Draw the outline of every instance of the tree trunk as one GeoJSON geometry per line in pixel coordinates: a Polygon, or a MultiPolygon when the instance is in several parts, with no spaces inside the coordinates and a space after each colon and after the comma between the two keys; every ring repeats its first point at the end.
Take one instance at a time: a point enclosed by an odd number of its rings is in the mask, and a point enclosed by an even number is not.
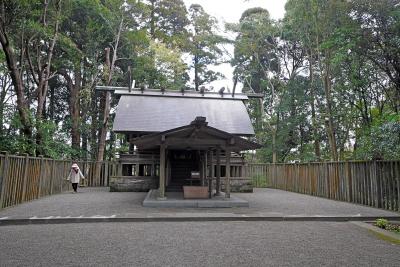
{"type": "MultiPolygon", "coordinates": [[[[96,156],[97,161],[103,161],[104,159],[105,144],[107,131],[108,119],[109,119],[110,105],[111,100],[110,99],[111,96],[110,91],[103,92],[104,96],[101,100],[102,103],[99,105],[104,108],[102,108],[102,122],[101,127],[99,133],[99,139],[97,157],[96,156]]],[[[105,65],[108,72],[106,79],[107,81],[111,81],[110,77],[111,73],[111,65],[110,52],[110,48],[106,48],[105,50],[106,54],[106,61],[105,65]]]]}
{"type": "Polygon", "coordinates": [[[91,98],[91,122],[90,141],[90,151],[91,157],[92,159],[96,159],[98,134],[97,131],[99,125],[98,120],[98,109],[97,98],[95,92],[93,92],[91,98]]]}
{"type": "Polygon", "coordinates": [[[327,132],[330,148],[331,155],[331,159],[334,161],[338,161],[337,146],[336,140],[335,129],[333,123],[332,105],[331,92],[331,87],[332,85],[330,75],[330,66],[328,62],[326,62],[325,67],[324,84],[326,103],[327,116],[326,120],[327,132]]]}
{"type": "Polygon", "coordinates": [[[313,57],[312,52],[310,52],[309,59],[310,82],[310,101],[311,109],[312,129],[314,141],[314,150],[315,156],[317,161],[320,161],[321,157],[320,150],[320,144],[318,132],[316,115],[315,106],[314,75],[313,68],[313,57]]]}
{"type": "Polygon", "coordinates": [[[150,0],[151,7],[150,16],[150,35],[153,40],[155,39],[155,25],[156,21],[155,14],[155,1],[157,0],[150,0]]]}
{"type": "MultiPolygon", "coordinates": [[[[95,169],[95,177],[99,177],[101,172],[101,164],[100,162],[104,160],[105,149],[106,143],[106,139],[108,127],[109,115],[111,107],[111,94],[109,90],[104,93],[105,97],[100,101],[104,101],[104,108],[102,111],[103,115],[101,127],[99,133],[99,139],[97,155],[96,159],[97,163],[95,169]]],[[[111,84],[112,79],[115,66],[115,63],[117,59],[117,55],[118,47],[123,27],[123,21],[124,23],[123,17],[120,22],[117,35],[115,39],[115,43],[113,49],[113,54],[111,59],[110,52],[110,48],[107,47],[105,50],[105,61],[106,59],[105,66],[105,83],[107,86],[111,84]]]]}
{"type": "Polygon", "coordinates": [[[6,77],[4,77],[2,82],[0,96],[0,136],[4,135],[3,134],[4,120],[4,110],[5,100],[7,92],[7,87],[5,83],[6,81],[6,77]]]}
{"type": "Polygon", "coordinates": [[[195,90],[198,91],[199,91],[200,82],[199,79],[199,74],[198,57],[196,54],[194,57],[194,72],[195,78],[194,76],[195,86],[195,90]]]}
{"type": "Polygon", "coordinates": [[[49,108],[48,115],[50,120],[53,121],[54,121],[55,109],[55,90],[53,86],[50,86],[50,91],[49,108]]]}
{"type": "MultiPolygon", "coordinates": [[[[22,126],[21,132],[22,131],[30,146],[32,146],[32,126],[29,114],[29,107],[26,101],[24,93],[24,87],[21,74],[18,68],[14,52],[10,44],[5,28],[0,24],[0,42],[5,55],[8,70],[9,70],[12,81],[17,98],[16,104],[22,126]]],[[[28,151],[31,153],[33,151],[28,151]]]]}
{"type": "MultiPolygon", "coordinates": [[[[36,142],[38,153],[43,155],[44,153],[42,142],[42,134],[41,130],[42,128],[43,112],[45,109],[46,98],[48,89],[48,82],[51,77],[51,66],[54,49],[58,36],[59,24],[59,20],[61,9],[61,0],[57,1],[57,15],[55,24],[54,29],[53,37],[51,41],[50,46],[46,54],[47,56],[46,62],[42,70],[38,70],[38,76],[37,80],[38,82],[37,95],[37,99],[36,124],[37,131],[36,138],[36,142]]],[[[46,19],[47,9],[47,4],[45,4],[43,19],[43,24],[47,27],[46,19]]],[[[38,56],[37,62],[41,62],[40,58],[41,56],[39,53],[38,56]]],[[[32,70],[32,75],[35,75],[33,69],[32,70]]],[[[47,3],[47,1],[44,2],[47,3]]]]}
{"type": "Polygon", "coordinates": [[[80,147],[80,131],[79,127],[80,123],[80,101],[81,79],[81,66],[80,64],[76,67],[74,77],[75,75],[75,82],[71,89],[72,89],[70,97],[71,120],[72,124],[71,129],[71,133],[72,149],[79,151],[80,147]]]}
{"type": "MultiPolygon", "coordinates": [[[[79,97],[81,86],[81,74],[80,65],[75,67],[74,75],[74,82],[67,71],[63,70],[58,71],[64,78],[67,82],[67,86],[70,94],[69,97],[69,109],[71,121],[71,147],[75,150],[74,154],[80,150],[80,133],[79,129],[80,117],[80,101],[79,97]]],[[[77,154],[72,157],[76,158],[77,154]]]]}
{"type": "Polygon", "coordinates": [[[270,128],[272,128],[272,162],[275,163],[277,162],[277,147],[276,140],[278,131],[279,123],[279,113],[277,113],[277,115],[276,124],[270,128]]]}
{"type": "MultiPolygon", "coordinates": [[[[109,151],[113,151],[114,147],[115,147],[116,135],[113,131],[110,134],[110,138],[109,142],[110,146],[109,147],[109,151]]],[[[111,161],[113,160],[113,155],[114,154],[110,153],[109,154],[108,160],[111,161]]]]}

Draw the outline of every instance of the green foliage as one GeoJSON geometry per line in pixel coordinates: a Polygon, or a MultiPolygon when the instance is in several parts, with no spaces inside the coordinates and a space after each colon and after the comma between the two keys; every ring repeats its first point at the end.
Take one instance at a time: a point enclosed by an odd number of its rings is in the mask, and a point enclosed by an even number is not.
{"type": "Polygon", "coordinates": [[[41,122],[40,133],[42,137],[42,149],[44,156],[52,158],[67,158],[74,157],[78,152],[71,149],[69,145],[67,144],[68,136],[60,132],[58,128],[53,122],[49,121],[41,122]]]}
{"type": "Polygon", "coordinates": [[[155,85],[159,88],[168,88],[174,90],[178,90],[184,87],[187,80],[187,73],[186,75],[187,65],[183,61],[181,56],[182,52],[177,48],[168,48],[165,44],[157,42],[151,42],[150,48],[153,52],[156,65],[156,70],[158,74],[158,83],[155,85]]]}
{"type": "Polygon", "coordinates": [[[370,127],[366,127],[360,130],[360,134],[355,152],[355,157],[359,159],[379,159],[392,160],[400,158],[400,114],[386,114],[380,117],[374,118],[370,127]]]}
{"type": "MultiPolygon", "coordinates": [[[[32,135],[28,140],[24,135],[15,95],[6,74],[11,71],[7,65],[4,51],[0,49],[0,118],[3,124],[0,133],[0,150],[35,154],[38,150],[50,157],[85,157],[95,155],[103,119],[103,96],[95,92],[95,85],[109,83],[104,78],[110,73],[105,64],[105,49],[110,47],[112,55],[120,22],[122,26],[111,84],[118,86],[128,86],[127,73],[129,66],[137,85],[147,84],[151,86],[179,90],[183,88],[196,88],[221,78],[221,74],[209,68],[226,61],[221,44],[234,43],[234,57],[231,61],[237,81],[242,84],[244,92],[252,91],[264,94],[264,100],[251,99],[246,103],[256,132],[257,140],[265,146],[256,153],[247,155],[253,161],[309,161],[329,159],[331,155],[329,122],[332,122],[332,131],[340,159],[398,159],[400,155],[400,40],[400,6],[393,0],[372,1],[288,0],[284,20],[272,20],[267,9],[257,8],[246,9],[237,23],[227,24],[226,28],[236,34],[236,40],[227,40],[218,34],[218,21],[197,4],[187,8],[182,0],[81,0],[61,1],[61,15],[57,15],[57,0],[49,0],[47,8],[41,0],[10,0],[1,2],[5,9],[3,27],[13,51],[16,64],[22,73],[22,101],[27,103],[29,125],[32,135]],[[57,20],[60,24],[50,68],[51,75],[42,121],[35,121],[38,96],[36,77],[43,71],[54,34],[57,20]],[[80,139],[79,149],[70,149],[72,132],[80,139]],[[195,70],[194,86],[189,83],[189,72],[195,70]],[[35,137],[42,136],[41,147],[37,147],[35,137]],[[182,58],[188,55],[193,61],[188,65],[182,58]],[[79,110],[71,115],[73,108],[79,110]]],[[[124,136],[108,134],[107,157],[129,150],[124,136]]],[[[111,106],[111,119],[118,100],[113,99],[111,106]]]]}
{"type": "Polygon", "coordinates": [[[200,89],[198,88],[203,84],[207,84],[224,76],[222,74],[208,69],[209,66],[218,64],[222,62],[223,51],[219,45],[228,41],[226,39],[216,33],[217,22],[215,18],[206,13],[200,5],[194,4],[189,7],[189,17],[192,29],[190,37],[189,51],[193,58],[193,68],[195,73],[194,82],[196,91],[200,89]]]}
{"type": "Polygon", "coordinates": [[[389,223],[390,222],[386,219],[380,218],[375,221],[375,225],[379,227],[379,228],[386,229],[389,223]]]}
{"type": "Polygon", "coordinates": [[[263,175],[255,175],[251,177],[252,179],[252,183],[254,187],[260,188],[264,188],[268,187],[267,181],[265,176],[263,175]]]}
{"type": "Polygon", "coordinates": [[[1,49],[0,52],[0,64],[3,64],[4,63],[6,59],[3,51],[1,49]]]}

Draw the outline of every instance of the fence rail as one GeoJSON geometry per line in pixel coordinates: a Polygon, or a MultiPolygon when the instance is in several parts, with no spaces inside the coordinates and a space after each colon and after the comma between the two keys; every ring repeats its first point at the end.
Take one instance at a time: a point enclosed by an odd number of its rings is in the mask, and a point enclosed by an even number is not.
{"type": "Polygon", "coordinates": [[[249,176],[253,178],[253,182],[256,187],[268,187],[301,193],[343,201],[351,202],[396,211],[400,211],[400,161],[349,161],[347,162],[326,162],[312,163],[290,164],[249,164],[247,169],[249,176]]]}
{"type": "MultiPolygon", "coordinates": [[[[0,155],[0,209],[18,204],[45,196],[59,193],[71,190],[70,184],[66,180],[69,173],[72,162],[71,160],[57,160],[41,157],[31,157],[27,155],[23,156],[14,156],[6,153],[0,155]]],[[[77,161],[83,174],[86,178],[83,185],[88,186],[107,186],[109,181],[110,176],[116,175],[117,171],[116,163],[110,162],[77,161]],[[100,169],[100,175],[95,175],[96,163],[100,169]]]]}

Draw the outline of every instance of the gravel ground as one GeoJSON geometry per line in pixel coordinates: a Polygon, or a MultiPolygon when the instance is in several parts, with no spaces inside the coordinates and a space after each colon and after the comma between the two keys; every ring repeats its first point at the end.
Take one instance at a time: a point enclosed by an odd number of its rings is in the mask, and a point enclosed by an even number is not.
{"type": "Polygon", "coordinates": [[[114,223],[6,226],[0,227],[0,266],[7,266],[398,266],[400,259],[400,246],[378,239],[366,230],[350,223],[313,222],[181,222],[179,223],[114,223]]]}
{"type": "Polygon", "coordinates": [[[273,189],[256,189],[254,193],[244,194],[233,194],[236,196],[248,200],[251,208],[185,209],[181,208],[177,209],[167,208],[144,208],[141,204],[147,193],[117,192],[108,192],[108,188],[81,188],[79,193],[75,194],[71,193],[67,193],[55,195],[36,200],[0,211],[0,218],[4,217],[15,218],[58,216],[110,216],[115,215],[119,217],[144,216],[154,214],[159,214],[170,216],[186,214],[242,214],[268,216],[279,216],[296,215],[311,216],[315,215],[338,216],[344,215],[381,216],[399,216],[400,214],[370,207],[325,199],[273,189]]]}

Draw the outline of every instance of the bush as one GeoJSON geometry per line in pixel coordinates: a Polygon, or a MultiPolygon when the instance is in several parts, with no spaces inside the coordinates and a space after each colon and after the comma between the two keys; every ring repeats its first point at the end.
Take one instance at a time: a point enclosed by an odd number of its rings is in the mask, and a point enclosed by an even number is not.
{"type": "Polygon", "coordinates": [[[388,220],[380,218],[381,219],[377,219],[375,223],[376,226],[383,229],[386,229],[389,224],[388,220]]]}

